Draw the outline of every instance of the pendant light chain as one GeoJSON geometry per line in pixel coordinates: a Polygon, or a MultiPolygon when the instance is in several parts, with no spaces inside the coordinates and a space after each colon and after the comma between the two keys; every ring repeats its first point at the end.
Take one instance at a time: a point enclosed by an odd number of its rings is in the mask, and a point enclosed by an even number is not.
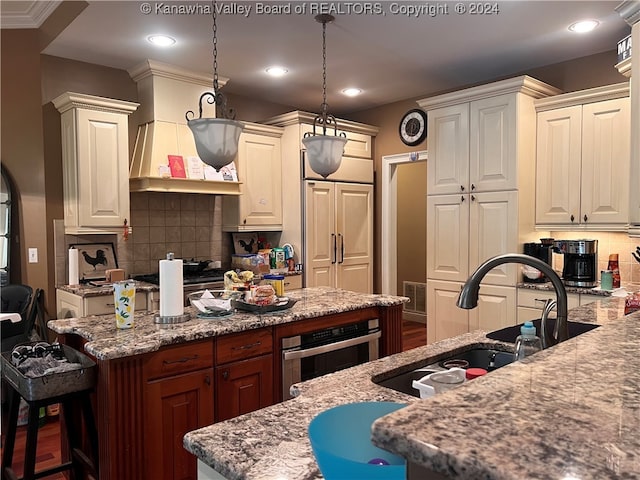
{"type": "Polygon", "coordinates": [[[213,47],[212,51],[213,57],[213,83],[214,95],[218,92],[219,88],[217,68],[218,67],[217,62],[217,22],[216,1],[212,0],[212,15],[213,23],[212,28],[213,36],[212,43],[213,47]]]}
{"type": "Polygon", "coordinates": [[[227,108],[225,96],[219,90],[219,82],[217,70],[217,19],[216,0],[211,0],[212,16],[213,23],[212,28],[213,82],[213,92],[203,92],[199,99],[199,115],[196,119],[194,112],[190,110],[185,113],[185,118],[194,138],[196,150],[202,162],[219,172],[221,168],[233,162],[237,155],[240,136],[244,126],[241,122],[235,121],[235,111],[231,108],[227,108]],[[213,118],[203,118],[203,101],[215,106],[215,114],[213,118]]]}
{"type": "Polygon", "coordinates": [[[323,116],[326,120],[326,115],[328,110],[328,106],[326,98],[327,94],[326,93],[326,20],[323,23],[323,32],[322,36],[323,46],[323,102],[321,107],[322,109],[323,116]]]}

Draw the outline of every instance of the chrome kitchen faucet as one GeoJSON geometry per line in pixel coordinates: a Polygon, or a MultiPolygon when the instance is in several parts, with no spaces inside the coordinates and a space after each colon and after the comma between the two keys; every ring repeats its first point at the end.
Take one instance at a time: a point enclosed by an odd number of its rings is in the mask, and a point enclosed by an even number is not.
{"type": "Polygon", "coordinates": [[[556,326],[552,334],[546,326],[546,315],[544,316],[541,332],[543,347],[546,348],[568,339],[567,306],[567,295],[565,287],[561,279],[553,269],[546,263],[534,257],[522,254],[505,254],[490,258],[477,268],[464,285],[456,303],[459,308],[470,309],[477,307],[481,279],[491,270],[499,265],[507,263],[517,263],[531,266],[538,269],[548,277],[554,287],[557,299],[557,315],[556,326]]]}

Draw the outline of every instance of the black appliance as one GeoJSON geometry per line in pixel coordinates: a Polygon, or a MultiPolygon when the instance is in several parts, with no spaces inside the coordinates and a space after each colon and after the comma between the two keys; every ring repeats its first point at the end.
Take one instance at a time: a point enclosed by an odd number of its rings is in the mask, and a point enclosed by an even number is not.
{"type": "MultiPolygon", "coordinates": [[[[225,270],[221,269],[208,269],[195,273],[191,273],[183,272],[183,284],[187,285],[216,282],[223,282],[225,270]]],[[[154,273],[150,274],[138,275],[132,277],[134,280],[147,282],[158,285],[159,283],[159,273],[154,273]]]]}
{"type": "MultiPolygon", "coordinates": [[[[533,242],[531,243],[525,243],[523,253],[541,260],[551,266],[552,264],[552,259],[553,243],[544,242],[542,243],[537,243],[533,242]]],[[[523,281],[527,283],[543,283],[549,281],[543,273],[532,267],[525,266],[523,269],[523,281]]]]}
{"type": "MultiPolygon", "coordinates": [[[[188,306],[189,302],[187,297],[189,293],[196,291],[207,289],[212,290],[220,290],[224,289],[224,276],[225,270],[221,269],[207,269],[197,272],[191,272],[183,271],[184,301],[184,305],[188,306]]],[[[146,274],[133,276],[133,280],[141,281],[157,285],[159,285],[159,273],[146,274]]]]}
{"type": "Polygon", "coordinates": [[[381,335],[378,318],[352,324],[328,328],[290,337],[285,337],[281,339],[282,365],[282,400],[291,399],[290,388],[293,384],[374,360],[379,357],[379,339],[381,335]]]}
{"type": "Polygon", "coordinates": [[[553,246],[554,252],[564,255],[563,271],[562,275],[564,282],[567,286],[584,287],[592,288],[597,286],[597,240],[555,240],[553,246]]]}

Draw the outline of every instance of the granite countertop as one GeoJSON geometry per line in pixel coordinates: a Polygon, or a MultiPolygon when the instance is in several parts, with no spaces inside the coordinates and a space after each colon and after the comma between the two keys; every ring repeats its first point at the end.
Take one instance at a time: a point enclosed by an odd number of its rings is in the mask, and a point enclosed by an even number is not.
{"type": "Polygon", "coordinates": [[[486,339],[485,332],[474,332],[391,356],[301,383],[293,387],[298,397],[276,405],[190,432],[184,438],[185,448],[228,479],[322,479],[312,453],[307,434],[308,424],[315,415],[336,405],[360,401],[398,401],[409,405],[378,420],[373,429],[373,443],[427,468],[446,473],[451,478],[476,479],[568,478],[569,473],[580,479],[636,478],[640,472],[640,344],[640,312],[623,317],[624,299],[605,298],[569,311],[569,320],[596,323],[603,326],[540,353],[524,361],[509,365],[448,392],[424,400],[385,388],[373,383],[436,361],[452,350],[461,351],[479,343],[506,350],[511,346],[486,339]]]}
{"type": "Polygon", "coordinates": [[[99,315],[80,318],[70,318],[48,321],[48,327],[59,334],[75,334],[89,341],[85,345],[85,350],[100,360],[114,359],[156,351],[163,346],[292,322],[371,307],[399,305],[406,301],[406,297],[393,296],[377,294],[365,294],[327,287],[313,287],[287,291],[287,296],[298,302],[289,309],[262,314],[236,312],[230,317],[210,319],[197,319],[194,307],[185,307],[185,312],[192,315],[191,320],[180,324],[164,325],[154,323],[154,317],[158,312],[134,312],[134,328],[123,330],[116,328],[115,315],[99,315]]]}
{"type": "MultiPolygon", "coordinates": [[[[87,284],[81,284],[77,285],[60,285],[55,288],[83,297],[91,297],[109,295],[113,294],[113,288],[112,284],[108,284],[100,286],[94,286],[87,284]]],[[[132,280],[135,284],[136,290],[149,292],[152,291],[159,291],[159,286],[151,283],[132,280]]]]}
{"type": "MultiPolygon", "coordinates": [[[[565,286],[565,289],[568,294],[573,293],[608,297],[611,296],[617,296],[621,297],[625,296],[627,292],[634,292],[640,289],[640,284],[628,282],[621,284],[621,288],[617,288],[612,290],[604,290],[599,287],[590,288],[588,287],[581,287],[565,286]]],[[[551,282],[535,283],[521,282],[516,285],[517,288],[538,290],[547,291],[555,291],[555,290],[551,282]]]]}

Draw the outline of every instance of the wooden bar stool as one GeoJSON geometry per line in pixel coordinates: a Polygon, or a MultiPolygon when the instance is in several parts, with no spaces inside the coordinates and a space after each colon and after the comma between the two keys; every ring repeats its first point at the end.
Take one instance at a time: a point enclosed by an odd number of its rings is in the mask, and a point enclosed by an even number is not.
{"type": "Polygon", "coordinates": [[[84,368],[32,378],[26,377],[13,366],[10,359],[10,353],[2,353],[2,374],[8,387],[9,409],[7,431],[1,466],[3,480],[18,480],[12,466],[20,403],[22,397],[29,406],[25,452],[23,480],[36,479],[66,470],[71,470],[73,480],[82,480],[86,475],[98,479],[98,437],[91,402],[90,395],[96,383],[95,363],[84,355],[66,346],[62,346],[69,361],[80,363],[84,368]],[[64,418],[71,461],[35,473],[37,439],[39,426],[39,412],[41,408],[56,403],[60,403],[64,418]],[[89,457],[83,450],[83,425],[91,452],[89,457]],[[79,406],[82,413],[82,417],[72,414],[78,411],[79,406]]]}

